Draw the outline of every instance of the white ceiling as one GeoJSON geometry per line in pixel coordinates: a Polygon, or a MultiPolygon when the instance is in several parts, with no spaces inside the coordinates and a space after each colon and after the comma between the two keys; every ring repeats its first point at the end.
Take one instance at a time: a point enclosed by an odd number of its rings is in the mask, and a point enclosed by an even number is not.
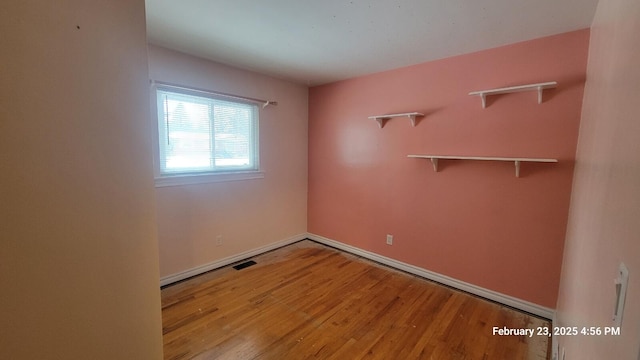
{"type": "Polygon", "coordinates": [[[447,57],[565,32],[590,27],[598,0],[341,0],[146,0],[148,38],[151,43],[238,67],[309,85],[316,85],[447,57]]]}

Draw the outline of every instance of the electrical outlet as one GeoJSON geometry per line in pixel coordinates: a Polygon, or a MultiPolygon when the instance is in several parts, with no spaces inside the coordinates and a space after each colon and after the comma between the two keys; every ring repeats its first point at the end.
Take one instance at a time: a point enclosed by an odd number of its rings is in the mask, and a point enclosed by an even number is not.
{"type": "Polygon", "coordinates": [[[387,234],[386,237],[386,244],[388,245],[392,245],[393,243],[393,235],[387,234]]]}
{"type": "Polygon", "coordinates": [[[217,235],[216,238],[216,246],[221,246],[223,244],[222,235],[217,235]]]}

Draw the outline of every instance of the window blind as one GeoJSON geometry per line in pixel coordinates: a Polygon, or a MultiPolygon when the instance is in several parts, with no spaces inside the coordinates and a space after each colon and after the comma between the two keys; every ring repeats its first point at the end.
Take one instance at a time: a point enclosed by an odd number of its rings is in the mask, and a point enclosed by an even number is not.
{"type": "Polygon", "coordinates": [[[257,109],[256,105],[188,94],[177,93],[172,91],[157,89],[160,173],[164,175],[215,172],[224,172],[242,170],[254,170],[258,168],[257,147],[257,109]]]}

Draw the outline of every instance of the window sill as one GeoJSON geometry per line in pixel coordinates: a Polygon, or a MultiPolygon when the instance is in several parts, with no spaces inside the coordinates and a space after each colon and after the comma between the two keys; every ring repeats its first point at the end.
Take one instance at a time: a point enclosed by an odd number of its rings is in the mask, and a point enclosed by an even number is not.
{"type": "Polygon", "coordinates": [[[258,179],[264,178],[264,172],[260,171],[244,171],[240,172],[236,172],[214,173],[194,175],[179,175],[159,177],[155,177],[155,187],[162,187],[177,186],[201,184],[207,183],[224,182],[245,180],[258,179]]]}

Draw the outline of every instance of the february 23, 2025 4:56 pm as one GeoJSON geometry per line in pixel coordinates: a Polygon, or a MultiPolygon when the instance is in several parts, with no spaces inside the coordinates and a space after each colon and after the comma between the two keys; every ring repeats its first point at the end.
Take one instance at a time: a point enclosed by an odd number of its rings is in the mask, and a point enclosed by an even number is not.
{"type": "Polygon", "coordinates": [[[492,335],[499,336],[526,336],[530,337],[537,336],[543,336],[547,337],[556,336],[620,336],[620,327],[603,327],[595,326],[571,327],[567,326],[563,327],[538,327],[534,329],[528,328],[519,328],[497,327],[492,327],[492,335]]]}

